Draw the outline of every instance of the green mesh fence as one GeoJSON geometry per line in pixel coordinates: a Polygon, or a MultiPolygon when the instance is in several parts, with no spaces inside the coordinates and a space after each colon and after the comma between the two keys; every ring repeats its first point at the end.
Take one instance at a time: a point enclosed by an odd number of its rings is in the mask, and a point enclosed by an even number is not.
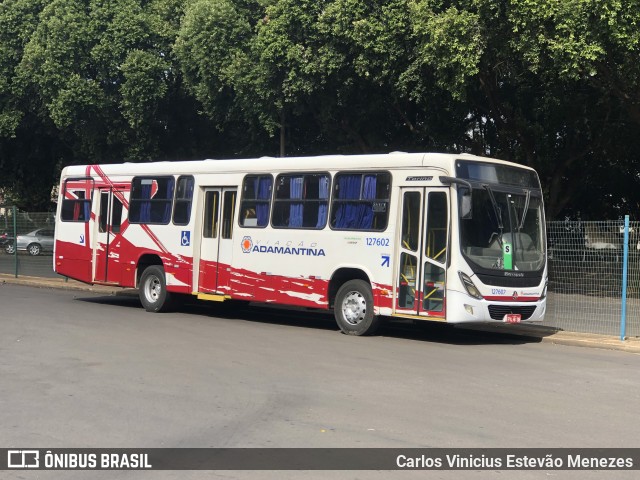
{"type": "MultiPolygon", "coordinates": [[[[623,238],[623,221],[571,221],[547,222],[549,269],[549,292],[546,317],[543,324],[569,331],[614,335],[619,335],[622,306],[623,238]]],[[[0,206],[0,274],[43,277],[58,277],[53,271],[52,255],[55,220],[53,212],[24,212],[12,206],[0,206]]],[[[640,222],[631,222],[629,241],[626,334],[631,337],[640,336],[640,222]]]]}
{"type": "Polygon", "coordinates": [[[55,226],[55,215],[51,212],[24,212],[12,206],[0,205],[0,273],[21,276],[56,277],[52,267],[53,263],[52,257],[55,226]]]}

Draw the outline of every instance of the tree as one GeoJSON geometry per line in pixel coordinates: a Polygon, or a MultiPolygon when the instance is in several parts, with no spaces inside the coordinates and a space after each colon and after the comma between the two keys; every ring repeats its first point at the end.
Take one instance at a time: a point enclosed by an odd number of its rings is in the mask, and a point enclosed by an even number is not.
{"type": "Polygon", "coordinates": [[[31,205],[45,206],[60,168],[71,163],[206,158],[213,156],[258,156],[270,153],[305,154],[435,150],[489,155],[529,165],[538,169],[545,189],[549,219],[581,211],[582,216],[616,216],[640,205],[640,188],[636,161],[640,153],[634,134],[640,123],[639,3],[610,0],[378,0],[118,0],[5,0],[0,8],[0,187],[27,192],[31,205]]]}

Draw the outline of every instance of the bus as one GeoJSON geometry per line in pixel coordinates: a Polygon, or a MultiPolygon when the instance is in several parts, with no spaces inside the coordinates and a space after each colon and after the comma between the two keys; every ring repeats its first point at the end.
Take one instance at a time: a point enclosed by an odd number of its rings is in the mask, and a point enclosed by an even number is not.
{"type": "Polygon", "coordinates": [[[68,166],[61,173],[55,232],[54,269],[60,275],[87,283],[138,289],[141,304],[148,312],[163,312],[189,296],[215,302],[235,300],[332,311],[341,332],[354,335],[374,334],[383,319],[398,318],[455,323],[538,322],[544,319],[548,278],[543,198],[538,174],[531,168],[506,161],[463,154],[393,152],[389,154],[212,160],[68,166]]]}

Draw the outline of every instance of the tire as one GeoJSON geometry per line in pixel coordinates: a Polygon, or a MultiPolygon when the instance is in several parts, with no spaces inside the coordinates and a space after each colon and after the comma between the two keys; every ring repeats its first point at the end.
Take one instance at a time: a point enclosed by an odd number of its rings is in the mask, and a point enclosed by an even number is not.
{"type": "Polygon", "coordinates": [[[31,243],[33,244],[28,245],[27,250],[30,256],[39,256],[42,251],[42,249],[40,245],[36,243],[31,243]]]}
{"type": "Polygon", "coordinates": [[[8,254],[14,254],[15,252],[15,248],[13,243],[10,243],[5,246],[5,252],[8,254]]]}
{"type": "Polygon", "coordinates": [[[156,313],[168,311],[171,306],[171,294],[167,291],[165,274],[162,266],[152,265],[145,269],[141,277],[139,288],[139,297],[143,307],[148,312],[156,313]]]}
{"type": "Polygon", "coordinates": [[[374,305],[373,296],[370,284],[362,280],[350,280],[341,286],[337,293],[334,306],[334,316],[339,327],[344,334],[354,335],[358,336],[374,334],[379,327],[380,319],[373,313],[374,305]]]}

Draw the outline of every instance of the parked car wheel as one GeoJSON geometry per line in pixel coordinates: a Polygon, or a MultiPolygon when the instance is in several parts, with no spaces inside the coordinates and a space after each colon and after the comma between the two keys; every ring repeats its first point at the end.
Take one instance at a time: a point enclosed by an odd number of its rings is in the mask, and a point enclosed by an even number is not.
{"type": "Polygon", "coordinates": [[[34,244],[30,244],[27,248],[28,253],[33,256],[37,256],[41,253],[42,249],[40,245],[36,243],[32,243],[34,244]]]}
{"type": "Polygon", "coordinates": [[[15,252],[15,247],[13,243],[12,243],[5,245],[5,252],[8,254],[14,254],[15,252]]]}

